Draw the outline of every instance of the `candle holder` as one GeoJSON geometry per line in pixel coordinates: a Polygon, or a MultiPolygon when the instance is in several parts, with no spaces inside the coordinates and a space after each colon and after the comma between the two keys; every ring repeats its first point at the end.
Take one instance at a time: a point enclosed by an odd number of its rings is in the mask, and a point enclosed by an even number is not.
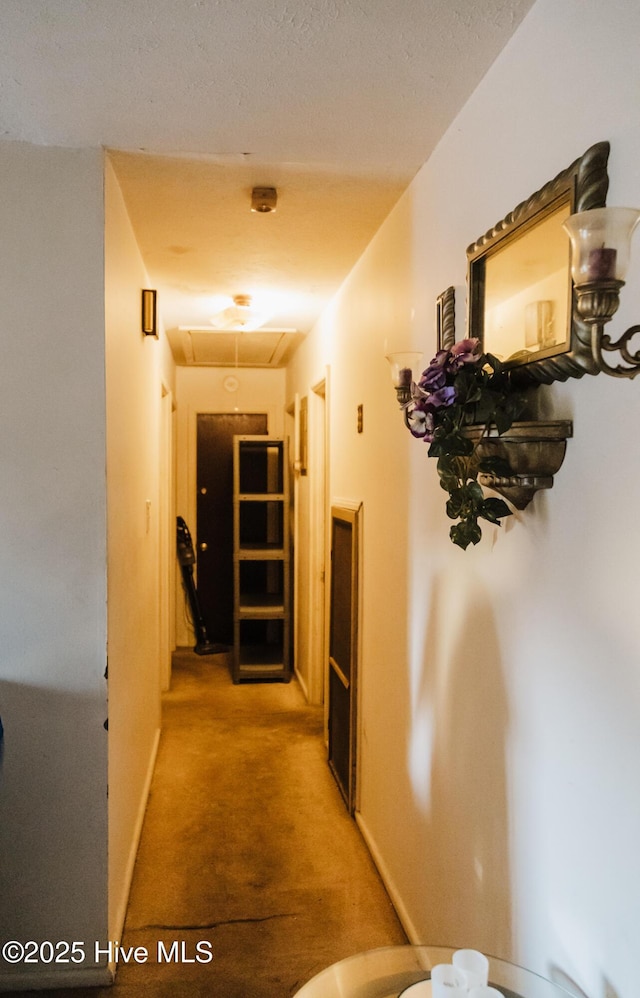
{"type": "Polygon", "coordinates": [[[576,313],[591,330],[591,352],[598,370],[615,377],[634,378],[640,371],[640,349],[633,352],[630,347],[631,340],[640,332],[640,325],[633,325],[614,341],[603,329],[618,309],[620,289],[624,286],[629,260],[631,236],[640,219],[640,210],[627,208],[598,208],[573,214],[562,224],[571,241],[571,269],[574,288],[574,305],[576,313]],[[613,366],[604,357],[605,353],[618,353],[621,363],[613,366]]]}
{"type": "Polygon", "coordinates": [[[412,384],[415,380],[414,372],[419,366],[422,356],[422,352],[397,352],[386,355],[386,359],[389,363],[392,381],[400,407],[404,408],[411,399],[412,395],[412,384]]]}

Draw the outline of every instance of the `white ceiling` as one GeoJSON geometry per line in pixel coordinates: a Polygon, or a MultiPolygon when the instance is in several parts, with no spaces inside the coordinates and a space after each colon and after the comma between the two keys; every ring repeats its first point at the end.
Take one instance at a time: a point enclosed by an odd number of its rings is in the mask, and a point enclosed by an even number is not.
{"type": "MultiPolygon", "coordinates": [[[[272,296],[270,325],[308,331],[326,301],[338,287],[374,233],[531,6],[534,0],[28,0],[2,0],[0,7],[0,138],[66,146],[105,146],[110,152],[177,359],[185,363],[183,327],[205,327],[235,293],[272,296]],[[279,210],[271,216],[249,212],[252,186],[277,186],[279,210]]],[[[289,354],[278,345],[271,363],[282,363],[289,354]]],[[[205,351],[198,331],[200,357],[217,357],[216,350],[205,351]]],[[[228,355],[229,335],[220,346],[228,355]]]]}

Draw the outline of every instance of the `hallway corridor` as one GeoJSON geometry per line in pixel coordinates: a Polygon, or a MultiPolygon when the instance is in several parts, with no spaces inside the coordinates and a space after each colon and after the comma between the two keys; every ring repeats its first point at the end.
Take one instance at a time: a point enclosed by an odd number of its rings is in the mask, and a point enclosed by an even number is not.
{"type": "Polygon", "coordinates": [[[231,684],[225,655],[201,657],[182,649],[174,657],[172,688],[163,701],[163,731],[137,860],[122,946],[145,946],[150,953],[148,963],[121,965],[114,988],[50,992],[58,997],[153,998],[166,995],[217,998],[287,998],[323,967],[359,950],[407,941],[354,821],[348,815],[326,762],[322,731],[323,708],[307,706],[297,683],[231,684]],[[159,940],[168,952],[176,939],[178,954],[194,960],[198,941],[207,943],[200,954],[211,962],[156,962],[159,940]]]}

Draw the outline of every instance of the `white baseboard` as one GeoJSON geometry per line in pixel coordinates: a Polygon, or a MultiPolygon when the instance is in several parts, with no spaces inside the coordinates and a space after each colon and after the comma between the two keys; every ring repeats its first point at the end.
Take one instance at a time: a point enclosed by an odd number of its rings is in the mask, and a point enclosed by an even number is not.
{"type": "Polygon", "coordinates": [[[423,942],[407,911],[401,896],[389,872],[388,868],[368,827],[360,812],[356,812],[355,817],[358,826],[380,876],[390,898],[409,941],[413,945],[419,945],[423,942]]]}
{"type": "MultiPolygon", "coordinates": [[[[121,940],[122,936],[136,858],[138,850],[151,783],[153,776],[159,744],[161,729],[157,728],[155,735],[148,764],[147,771],[139,804],[126,866],[123,885],[121,894],[112,916],[109,919],[109,939],[115,941],[121,940]]],[[[115,977],[115,966],[110,967],[115,977]]]]}
{"type": "Polygon", "coordinates": [[[52,972],[49,968],[24,974],[13,973],[0,973],[0,992],[37,991],[51,989],[111,986],[114,981],[114,975],[108,967],[104,966],[84,968],[80,966],[57,973],[52,972]]]}

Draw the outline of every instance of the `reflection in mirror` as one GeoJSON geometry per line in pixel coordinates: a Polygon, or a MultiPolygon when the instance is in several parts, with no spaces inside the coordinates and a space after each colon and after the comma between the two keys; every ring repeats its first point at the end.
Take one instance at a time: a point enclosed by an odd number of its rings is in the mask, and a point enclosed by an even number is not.
{"type": "Polygon", "coordinates": [[[602,142],[593,146],[564,170],[515,208],[467,249],[469,294],[467,335],[481,340],[485,351],[508,363],[512,383],[520,387],[598,373],[592,353],[590,331],[573,308],[569,242],[561,224],[572,214],[605,205],[608,186],[607,165],[610,144],[602,142]]]}
{"type": "Polygon", "coordinates": [[[569,348],[570,336],[570,269],[569,248],[561,223],[571,214],[568,200],[535,225],[489,254],[485,260],[484,313],[484,349],[504,361],[526,362],[534,357],[560,353],[569,348]]]}

